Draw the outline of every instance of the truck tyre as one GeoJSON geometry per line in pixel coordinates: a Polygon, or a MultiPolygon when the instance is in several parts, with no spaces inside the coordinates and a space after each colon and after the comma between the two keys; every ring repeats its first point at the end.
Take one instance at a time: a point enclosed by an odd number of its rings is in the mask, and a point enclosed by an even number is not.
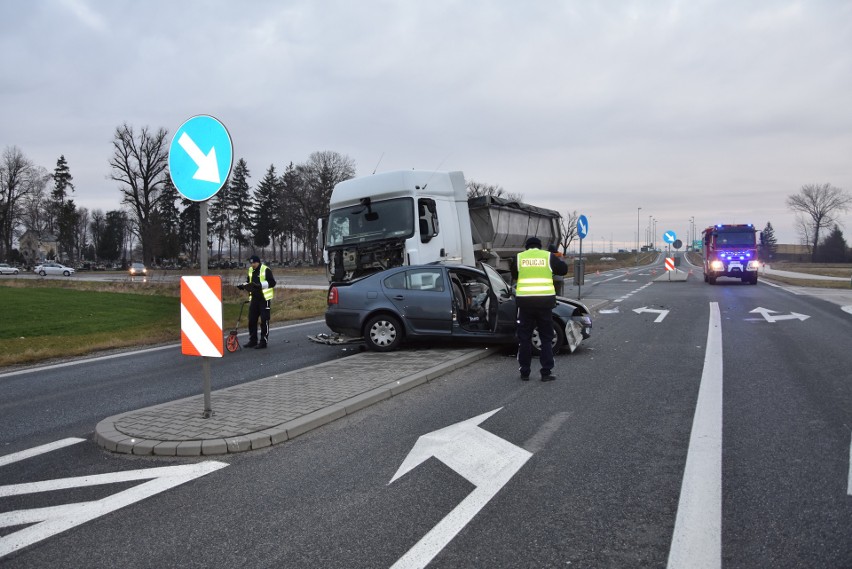
{"type": "Polygon", "coordinates": [[[715,285],[716,283],[716,277],[714,276],[708,276],[707,278],[707,282],[711,285],[715,285]]]}
{"type": "Polygon", "coordinates": [[[749,280],[749,284],[754,285],[756,285],[758,281],[758,276],[756,272],[755,274],[751,276],[749,280]]]}
{"type": "MultiPolygon", "coordinates": [[[[556,319],[553,321],[554,337],[552,344],[554,355],[558,354],[566,344],[565,331],[556,319]]],[[[532,336],[533,353],[537,355],[540,353],[540,349],[541,343],[538,331],[539,330],[535,329],[532,336]]]]}
{"type": "Polygon", "coordinates": [[[388,352],[396,350],[402,342],[403,330],[401,323],[396,317],[389,315],[378,315],[370,318],[365,325],[363,334],[367,347],[371,350],[379,352],[388,352]]]}

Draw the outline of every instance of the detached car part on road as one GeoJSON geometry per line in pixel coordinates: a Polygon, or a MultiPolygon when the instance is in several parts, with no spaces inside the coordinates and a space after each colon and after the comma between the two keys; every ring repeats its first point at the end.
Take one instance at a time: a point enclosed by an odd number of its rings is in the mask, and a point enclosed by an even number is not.
{"type": "MultiPolygon", "coordinates": [[[[394,351],[405,341],[429,339],[459,339],[468,341],[507,344],[516,344],[517,309],[512,289],[494,268],[481,262],[478,268],[461,265],[434,264],[392,268],[350,282],[332,283],[329,288],[325,323],[336,335],[320,335],[309,337],[312,341],[333,345],[363,340],[372,351],[394,351]]],[[[592,323],[589,311],[585,305],[575,300],[557,297],[557,305],[553,310],[555,335],[553,343],[555,353],[567,346],[572,353],[582,340],[590,337],[592,323]]],[[[533,341],[536,348],[540,345],[537,330],[533,341]]]]}

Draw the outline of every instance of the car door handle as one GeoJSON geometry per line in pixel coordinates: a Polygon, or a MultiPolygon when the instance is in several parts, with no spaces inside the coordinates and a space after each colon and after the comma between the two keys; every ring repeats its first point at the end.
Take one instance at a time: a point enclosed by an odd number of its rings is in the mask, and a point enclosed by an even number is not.
{"type": "Polygon", "coordinates": [[[404,300],[404,296],[402,295],[397,295],[393,297],[395,301],[396,300],[404,300]]]}

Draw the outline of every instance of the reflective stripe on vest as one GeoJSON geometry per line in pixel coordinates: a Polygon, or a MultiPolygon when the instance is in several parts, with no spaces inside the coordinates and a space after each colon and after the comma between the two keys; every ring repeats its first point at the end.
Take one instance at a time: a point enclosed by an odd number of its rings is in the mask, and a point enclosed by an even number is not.
{"type": "Polygon", "coordinates": [[[553,282],[553,275],[550,265],[550,252],[538,249],[530,249],[517,254],[518,279],[516,289],[516,296],[555,296],[556,292],[553,282]]]}
{"type": "MultiPolygon", "coordinates": [[[[265,284],[267,282],[266,275],[265,277],[267,268],[265,264],[261,264],[259,268],[259,278],[261,285],[265,284]]],[[[264,288],[262,292],[265,300],[272,300],[274,296],[274,288],[264,288]]],[[[253,267],[250,266],[248,270],[248,278],[249,282],[252,282],[253,271],[253,267]]]]}

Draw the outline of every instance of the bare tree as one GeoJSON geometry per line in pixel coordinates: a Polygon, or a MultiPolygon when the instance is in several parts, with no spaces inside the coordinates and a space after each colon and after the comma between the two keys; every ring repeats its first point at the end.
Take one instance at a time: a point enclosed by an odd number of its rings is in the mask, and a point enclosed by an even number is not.
{"type": "Polygon", "coordinates": [[[168,162],[168,152],[167,131],[161,127],[156,133],[151,133],[147,127],[143,127],[137,138],[132,127],[126,123],[116,129],[113,142],[114,153],[109,163],[113,170],[109,178],[120,183],[123,196],[122,203],[127,204],[139,236],[142,248],[144,262],[153,263],[153,244],[155,237],[152,216],[156,209],[161,188],[167,174],[168,162]]]}
{"type": "Polygon", "coordinates": [[[12,254],[13,241],[22,222],[23,211],[26,199],[34,193],[39,192],[43,195],[44,189],[49,179],[49,175],[44,168],[34,165],[22,152],[18,147],[6,147],[0,162],[0,258],[4,258],[12,254]]]}
{"type": "Polygon", "coordinates": [[[828,229],[839,222],[836,217],[840,212],[846,212],[852,204],[852,196],[847,192],[828,183],[823,184],[810,184],[802,186],[798,194],[788,196],[787,201],[788,208],[795,212],[802,214],[802,227],[808,231],[802,234],[810,237],[812,261],[816,259],[821,229],[828,229]]]}
{"type": "Polygon", "coordinates": [[[566,256],[571,243],[577,238],[577,221],[579,216],[577,211],[575,210],[572,212],[568,212],[567,215],[560,219],[562,234],[562,239],[560,245],[562,252],[566,256]]]}
{"type": "Polygon", "coordinates": [[[523,194],[507,192],[502,186],[483,183],[471,179],[466,182],[467,188],[467,198],[486,196],[496,197],[506,199],[510,201],[523,202],[523,194]]]}
{"type": "Polygon", "coordinates": [[[333,187],[340,182],[355,177],[355,162],[347,156],[331,151],[313,152],[306,163],[298,166],[296,170],[299,174],[300,182],[292,186],[285,183],[284,190],[286,197],[299,211],[294,222],[301,230],[303,243],[309,248],[315,262],[319,257],[317,238],[317,220],[328,217],[330,200],[333,187]]]}

